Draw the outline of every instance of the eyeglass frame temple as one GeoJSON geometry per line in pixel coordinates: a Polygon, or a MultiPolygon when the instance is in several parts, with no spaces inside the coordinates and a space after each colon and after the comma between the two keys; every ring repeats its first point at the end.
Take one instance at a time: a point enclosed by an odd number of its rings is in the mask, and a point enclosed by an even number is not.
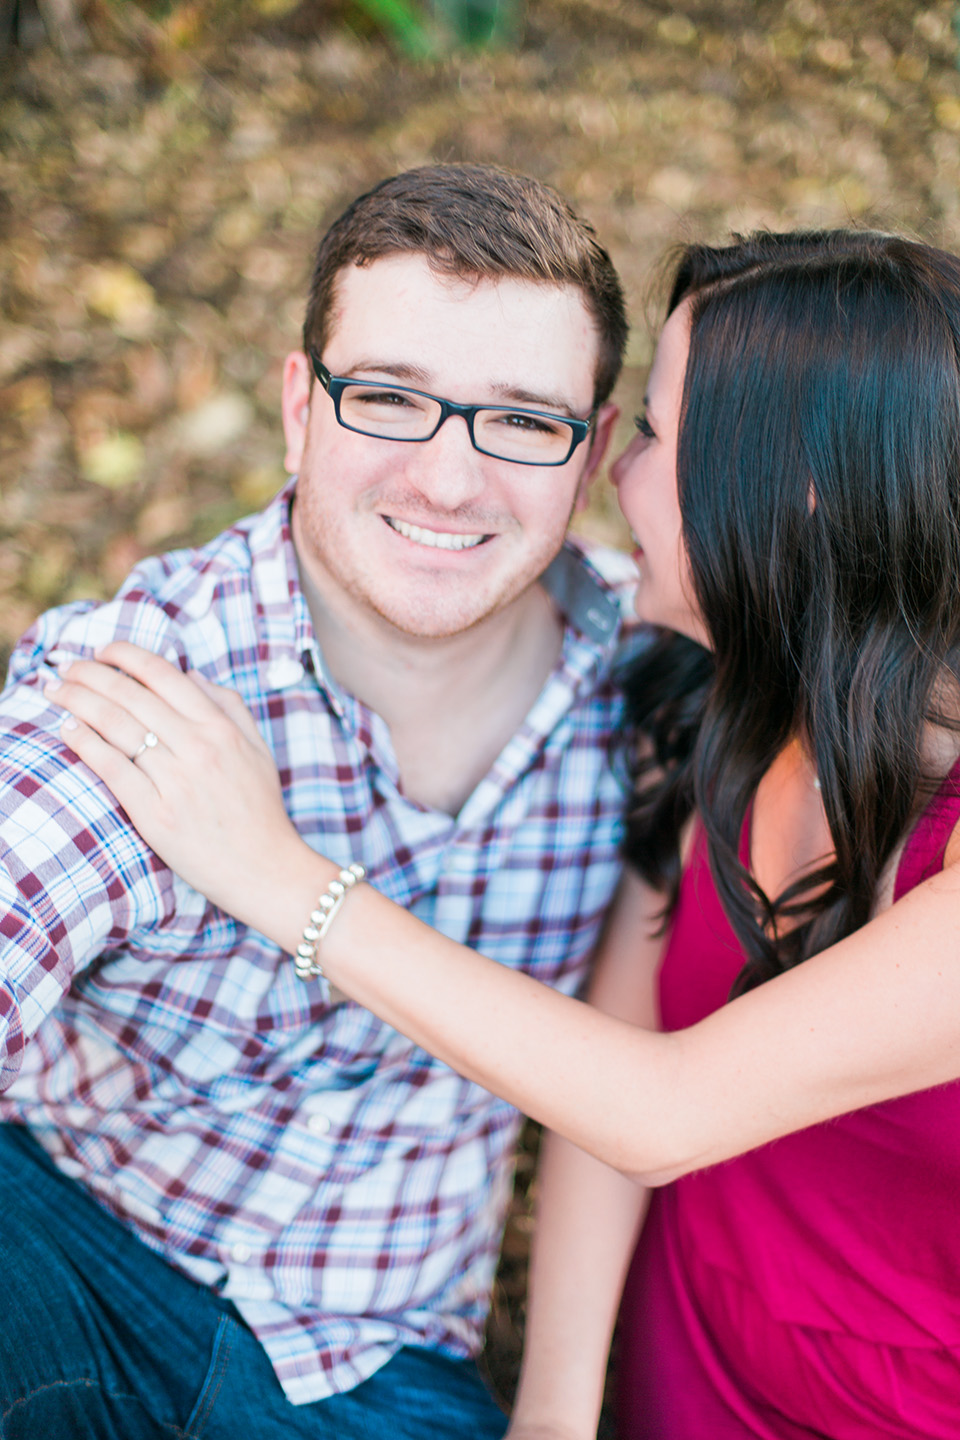
{"type": "Polygon", "coordinates": [[[316,351],[311,348],[308,353],[316,378],[334,403],[337,422],[349,431],[373,438],[383,438],[395,443],[424,443],[434,438],[446,420],[452,416],[459,416],[465,420],[473,447],[480,453],[506,462],[547,468],[565,465],[588,436],[598,413],[595,409],[587,418],[563,416],[519,406],[499,406],[488,404],[463,405],[401,384],[334,376],[324,364],[316,351]],[[350,425],[341,419],[340,402],[343,389],[350,384],[374,388],[381,385],[430,400],[441,407],[440,417],[433,431],[422,437],[377,436],[350,425]],[[571,444],[563,460],[542,461],[514,459],[510,457],[494,455],[477,444],[474,432],[474,418],[479,411],[500,409],[562,422],[571,428],[571,444]]]}

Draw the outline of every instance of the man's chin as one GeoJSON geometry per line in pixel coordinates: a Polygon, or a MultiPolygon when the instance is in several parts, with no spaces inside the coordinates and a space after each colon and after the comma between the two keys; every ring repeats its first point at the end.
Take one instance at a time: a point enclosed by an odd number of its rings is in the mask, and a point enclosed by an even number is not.
{"type": "Polygon", "coordinates": [[[414,639],[431,640],[447,640],[473,630],[502,608],[499,604],[442,613],[401,607],[385,604],[371,606],[380,619],[400,634],[414,639]]]}
{"type": "Polygon", "coordinates": [[[402,635],[425,640],[447,640],[474,630],[518,601],[530,587],[531,582],[524,582],[499,590],[494,587],[481,591],[475,586],[456,595],[448,584],[424,585],[412,593],[368,593],[364,598],[366,604],[381,619],[402,635]]]}

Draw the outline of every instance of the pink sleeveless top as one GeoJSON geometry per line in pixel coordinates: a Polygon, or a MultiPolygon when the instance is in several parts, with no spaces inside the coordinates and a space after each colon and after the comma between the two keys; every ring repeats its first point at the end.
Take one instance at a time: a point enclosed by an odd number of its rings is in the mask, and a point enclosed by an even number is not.
{"type": "MultiPolygon", "coordinates": [[[[622,1304],[620,1349],[621,1434],[631,1440],[828,1440],[957,1440],[960,1435],[960,1081],[855,1112],[781,1139],[739,1158],[690,1175],[655,1192],[622,1304]]],[[[724,1004],[744,957],[718,902],[701,831],[685,874],[659,980],[664,1029],[688,1027],[724,1004]]],[[[909,836],[897,873],[894,900],[942,868],[946,843],[960,815],[960,765],[956,766],[909,836]]]]}

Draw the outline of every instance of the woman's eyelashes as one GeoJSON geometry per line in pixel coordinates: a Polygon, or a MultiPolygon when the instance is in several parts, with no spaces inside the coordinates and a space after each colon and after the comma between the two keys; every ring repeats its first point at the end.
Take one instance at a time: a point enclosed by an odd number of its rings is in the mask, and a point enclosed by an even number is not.
{"type": "Polygon", "coordinates": [[[648,419],[645,410],[634,417],[634,423],[638,432],[645,438],[650,439],[655,438],[655,433],[648,419]]]}

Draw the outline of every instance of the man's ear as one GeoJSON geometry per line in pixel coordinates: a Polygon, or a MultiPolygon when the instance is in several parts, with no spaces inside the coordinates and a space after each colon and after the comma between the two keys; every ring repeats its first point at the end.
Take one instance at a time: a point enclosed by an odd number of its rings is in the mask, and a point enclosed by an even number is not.
{"type": "Polygon", "coordinates": [[[610,401],[599,407],[590,439],[587,458],[580,481],[575,507],[578,512],[585,509],[588,503],[590,487],[597,474],[609,446],[613,431],[620,414],[620,407],[610,401]]]}
{"type": "Polygon", "coordinates": [[[299,473],[306,438],[313,376],[312,366],[303,351],[294,351],[287,355],[284,363],[282,389],[282,419],[287,448],[284,464],[289,475],[299,473]]]}

